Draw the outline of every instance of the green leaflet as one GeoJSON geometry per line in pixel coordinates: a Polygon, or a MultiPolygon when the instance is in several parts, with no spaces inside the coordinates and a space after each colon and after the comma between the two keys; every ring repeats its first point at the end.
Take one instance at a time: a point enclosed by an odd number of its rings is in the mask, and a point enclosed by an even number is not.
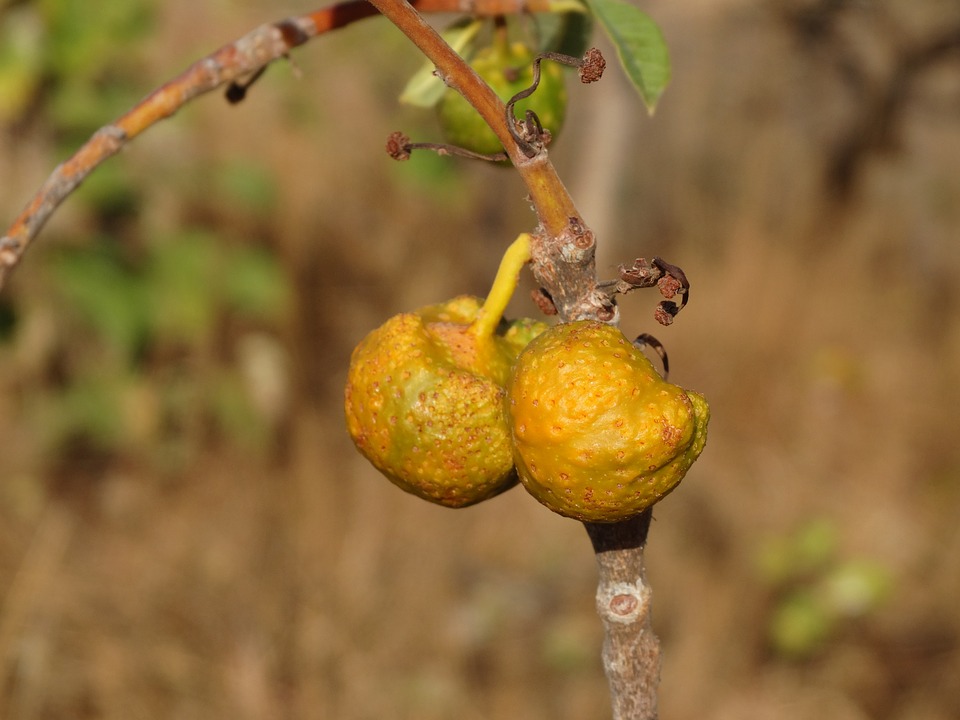
{"type": "MultiPolygon", "coordinates": [[[[428,60],[414,75],[408,82],[399,98],[401,102],[412,106],[429,108],[434,106],[443,96],[446,86],[441,79],[434,74],[435,66],[428,60]]],[[[483,24],[483,20],[471,19],[466,19],[456,23],[445,30],[441,34],[444,39],[455,51],[468,60],[473,41],[483,24]]]]}
{"type": "Polygon", "coordinates": [[[652,114],[661,95],[669,82],[671,73],[668,50],[659,27],[642,11],[622,0],[585,0],[614,45],[621,64],[633,84],[637,89],[649,111],[652,114]]]}

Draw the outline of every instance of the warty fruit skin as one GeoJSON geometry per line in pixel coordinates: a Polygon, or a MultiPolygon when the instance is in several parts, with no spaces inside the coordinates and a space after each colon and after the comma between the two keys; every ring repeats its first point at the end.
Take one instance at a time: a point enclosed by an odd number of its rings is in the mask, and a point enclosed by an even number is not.
{"type": "Polygon", "coordinates": [[[353,352],[344,399],[348,430],[359,451],[389,479],[404,490],[446,507],[465,507],[489,498],[517,484],[505,407],[505,384],[515,359],[532,334],[527,320],[500,327],[502,332],[481,341],[468,329],[481,308],[481,300],[464,295],[451,301],[393,317],[362,340],[353,352]]]}
{"type": "Polygon", "coordinates": [[[663,381],[647,358],[617,328],[591,320],[558,325],[535,338],[519,356],[508,390],[515,463],[525,488],[544,505],[564,516],[592,522],[615,522],[634,516],[655,503],[675,488],[704,448],[709,411],[703,396],[663,381]]]}

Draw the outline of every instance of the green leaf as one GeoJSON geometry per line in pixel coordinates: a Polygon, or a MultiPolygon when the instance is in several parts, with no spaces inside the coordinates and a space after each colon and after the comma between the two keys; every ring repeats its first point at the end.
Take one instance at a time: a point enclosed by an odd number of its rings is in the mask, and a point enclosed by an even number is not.
{"type": "Polygon", "coordinates": [[[621,64],[640,95],[649,112],[653,113],[660,97],[669,82],[671,73],[668,50],[659,27],[643,12],[622,0],[586,0],[589,6],[614,45],[621,64]]]}
{"type": "MultiPolygon", "coordinates": [[[[443,96],[446,86],[442,80],[434,74],[435,66],[429,60],[408,82],[399,99],[402,103],[425,108],[433,107],[443,96]]],[[[441,34],[446,41],[457,53],[466,58],[472,49],[472,43],[482,26],[484,21],[467,18],[447,28],[441,34]]]]}

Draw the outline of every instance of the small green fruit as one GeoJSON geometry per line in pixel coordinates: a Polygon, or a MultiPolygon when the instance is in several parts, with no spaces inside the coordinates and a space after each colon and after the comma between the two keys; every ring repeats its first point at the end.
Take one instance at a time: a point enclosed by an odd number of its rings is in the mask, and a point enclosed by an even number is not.
{"type": "Polygon", "coordinates": [[[517,356],[533,335],[547,326],[523,320],[510,324],[503,321],[491,336],[477,331],[476,321],[483,306],[478,298],[463,296],[442,304],[395,316],[367,336],[353,351],[345,395],[345,407],[348,429],[359,451],[392,482],[410,493],[448,507],[463,507],[486,499],[516,485],[509,428],[506,419],[504,387],[517,356]]]}
{"type": "Polygon", "coordinates": [[[525,488],[539,501],[561,515],[592,522],[614,522],[632,517],[655,503],[677,486],[704,447],[709,410],[703,396],[663,381],[644,354],[616,328],[599,322],[583,321],[555,326],[536,337],[519,356],[508,391],[515,462],[525,488]]]}
{"type": "MultiPolygon", "coordinates": [[[[481,49],[470,65],[504,102],[533,83],[533,52],[523,43],[509,43],[503,42],[481,49]]],[[[493,154],[503,152],[503,148],[497,137],[483,119],[464,97],[452,89],[448,89],[438,105],[438,114],[443,132],[449,143],[481,154],[493,154]]],[[[567,99],[562,67],[553,62],[545,61],[540,64],[540,84],[531,96],[520,101],[514,107],[515,115],[522,120],[528,108],[536,112],[543,126],[555,139],[564,121],[567,99]]]]}

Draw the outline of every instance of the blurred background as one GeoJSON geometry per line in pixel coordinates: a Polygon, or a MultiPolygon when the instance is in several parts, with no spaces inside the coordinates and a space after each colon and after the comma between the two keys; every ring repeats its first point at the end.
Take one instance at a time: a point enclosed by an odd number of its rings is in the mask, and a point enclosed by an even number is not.
{"type": "MultiPolygon", "coordinates": [[[[551,514],[518,489],[471,509],[450,511],[401,493],[354,451],[342,421],[342,388],[352,346],[390,315],[462,293],[484,294],[505,246],[536,222],[511,171],[425,155],[394,164],[382,150],[387,133],[401,128],[416,140],[439,139],[432,113],[398,105],[396,98],[421,61],[397,30],[375,19],[314,41],[271,68],[238,107],[208,95],[151,130],[102,167],[59,210],[0,296],[0,715],[7,718],[606,718],[610,714],[594,605],[596,571],[588,539],[580,524],[551,514]]],[[[551,153],[584,216],[599,234],[598,271],[611,279],[618,264],[657,254],[684,268],[692,283],[691,302],[671,328],[654,327],[655,292],[633,294],[621,303],[625,333],[655,332],[670,352],[674,381],[705,393],[714,409],[708,447],[679,490],[657,506],[647,554],[656,628],[664,647],[661,717],[679,720],[793,718],[945,720],[960,717],[960,423],[960,7],[955,0],[646,0],[640,5],[664,27],[675,77],[652,119],[614,66],[599,85],[570,87],[571,118],[551,153]]],[[[261,23],[315,9],[313,3],[215,0],[6,0],[0,7],[0,225],[9,223],[47,175],[94,131],[195,60],[261,23]]],[[[536,315],[528,277],[511,308],[514,315],[536,315]]]]}

